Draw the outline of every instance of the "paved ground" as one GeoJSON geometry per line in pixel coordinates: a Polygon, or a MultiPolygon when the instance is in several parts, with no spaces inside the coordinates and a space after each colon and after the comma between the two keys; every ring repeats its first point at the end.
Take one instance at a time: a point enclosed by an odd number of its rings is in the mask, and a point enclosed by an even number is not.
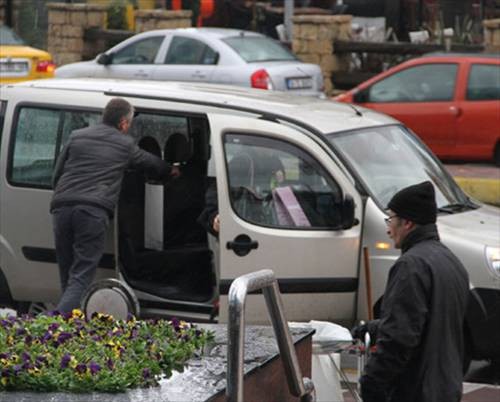
{"type": "Polygon", "coordinates": [[[500,206],[500,168],[493,165],[483,164],[475,164],[471,163],[465,164],[455,163],[457,164],[445,164],[446,168],[465,192],[474,198],[489,204],[500,206]]]}

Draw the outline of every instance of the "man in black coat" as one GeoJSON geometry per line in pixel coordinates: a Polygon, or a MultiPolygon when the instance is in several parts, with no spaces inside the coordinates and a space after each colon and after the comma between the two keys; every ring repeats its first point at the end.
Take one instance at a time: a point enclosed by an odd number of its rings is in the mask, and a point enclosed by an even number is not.
{"type": "Polygon", "coordinates": [[[161,159],[139,148],[131,136],[126,135],[132,121],[134,109],[125,99],[113,98],[105,107],[102,123],[73,132],[58,158],[53,176],[53,184],[54,192],[50,208],[53,217],[56,251],[63,294],[56,309],[65,312],[80,307],[81,298],[91,283],[104,250],[106,231],[117,203],[125,170],[129,167],[141,168],[158,177],[167,177],[171,168],[161,159]]]}
{"type": "Polygon", "coordinates": [[[404,189],[394,195],[388,205],[388,234],[394,242],[394,247],[402,249],[402,255],[391,268],[382,304],[380,320],[355,328],[352,333],[356,337],[363,337],[367,329],[376,337],[376,349],[370,357],[360,380],[363,402],[460,402],[462,393],[462,365],[464,349],[463,326],[469,287],[468,275],[458,258],[440,242],[435,222],[437,210],[433,185],[427,181],[404,189]]]}

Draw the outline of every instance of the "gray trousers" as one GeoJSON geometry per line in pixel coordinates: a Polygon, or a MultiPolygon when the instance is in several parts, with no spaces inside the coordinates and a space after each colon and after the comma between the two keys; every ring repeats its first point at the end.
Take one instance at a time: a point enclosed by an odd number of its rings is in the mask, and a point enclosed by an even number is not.
{"type": "Polygon", "coordinates": [[[105,236],[109,221],[108,213],[102,208],[85,205],[76,205],[74,206],[66,206],[58,208],[53,211],[53,222],[57,259],[59,268],[62,291],[62,296],[57,306],[57,310],[64,312],[69,312],[76,308],[80,308],[81,300],[84,294],[94,279],[98,265],[104,251],[105,236]]]}

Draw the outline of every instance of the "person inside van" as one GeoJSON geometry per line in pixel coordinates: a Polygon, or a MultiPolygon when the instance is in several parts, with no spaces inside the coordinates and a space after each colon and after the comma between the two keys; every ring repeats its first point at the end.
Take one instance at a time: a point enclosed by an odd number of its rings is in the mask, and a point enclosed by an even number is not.
{"type": "Polygon", "coordinates": [[[54,192],[50,207],[53,219],[56,253],[59,267],[62,295],[56,309],[64,313],[80,307],[81,299],[93,280],[100,260],[103,255],[106,231],[116,207],[125,170],[129,167],[143,168],[149,175],[164,179],[170,175],[170,166],[160,158],[139,148],[131,136],[125,135],[130,127],[134,113],[132,105],[122,98],[114,98],[109,101],[103,112],[102,123],[75,131],[71,134],[58,159],[53,174],[53,183],[54,192]]]}
{"type": "MultiPolygon", "coordinates": [[[[281,160],[276,156],[261,158],[256,165],[252,162],[254,158],[250,158],[248,154],[239,154],[232,158],[228,166],[229,175],[232,179],[234,188],[238,187],[241,194],[237,194],[233,192],[232,199],[237,198],[236,203],[239,213],[248,219],[249,209],[243,206],[243,192],[247,193],[246,205],[253,202],[247,198],[257,198],[256,192],[261,191],[271,191],[285,183],[286,179],[285,171],[281,160]],[[251,189],[255,187],[255,191],[251,189]]],[[[209,176],[207,188],[205,195],[205,207],[197,220],[205,229],[210,234],[217,237],[220,230],[220,221],[218,208],[216,179],[209,176]]],[[[258,221],[263,221],[257,217],[258,221]]],[[[262,204],[260,208],[262,211],[262,204]]]]}
{"type": "Polygon", "coordinates": [[[363,339],[367,330],[376,341],[376,350],[371,354],[360,381],[363,402],[460,402],[462,394],[464,342],[463,327],[469,291],[468,275],[462,264],[454,254],[440,242],[436,224],[437,209],[434,188],[431,182],[427,181],[403,189],[394,195],[388,204],[387,232],[395,247],[402,250],[402,255],[391,268],[382,304],[380,319],[354,328],[353,337],[363,339]]]}

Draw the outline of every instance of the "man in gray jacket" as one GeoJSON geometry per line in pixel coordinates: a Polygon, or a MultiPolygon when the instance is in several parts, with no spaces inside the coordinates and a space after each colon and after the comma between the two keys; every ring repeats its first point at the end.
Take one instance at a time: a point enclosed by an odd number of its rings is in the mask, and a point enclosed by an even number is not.
{"type": "Polygon", "coordinates": [[[117,203],[125,170],[129,167],[138,167],[160,177],[166,177],[170,171],[169,166],[161,159],[139,148],[131,136],[126,135],[133,117],[134,109],[125,99],[114,98],[107,105],[104,110],[101,124],[74,131],[62,151],[57,161],[53,177],[54,193],[50,208],[53,218],[57,259],[59,266],[61,284],[63,293],[57,307],[59,311],[66,312],[79,307],[82,297],[94,278],[98,264],[103,254],[106,230],[117,203]]]}

